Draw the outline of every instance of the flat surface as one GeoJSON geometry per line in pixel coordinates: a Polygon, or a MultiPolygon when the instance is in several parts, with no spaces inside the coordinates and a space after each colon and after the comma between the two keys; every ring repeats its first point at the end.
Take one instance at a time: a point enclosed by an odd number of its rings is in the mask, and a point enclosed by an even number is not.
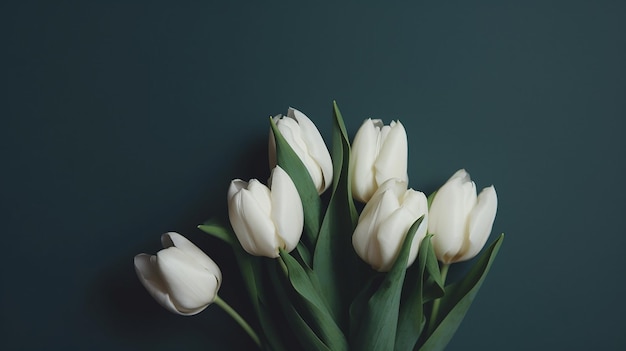
{"type": "Polygon", "coordinates": [[[338,100],[351,136],[365,117],[402,120],[410,136],[410,186],[431,193],[459,168],[467,168],[480,188],[494,183],[499,194],[499,210],[493,233],[508,233],[500,255],[449,350],[621,350],[625,349],[625,213],[626,7],[619,1],[420,2],[370,5],[277,2],[248,4],[240,1],[205,4],[198,2],[64,2],[57,4],[42,1],[0,5],[2,50],[1,206],[3,229],[0,348],[6,350],[240,350],[252,347],[244,333],[214,305],[197,317],[185,318],[170,314],[153,302],[135,277],[131,258],[139,252],[156,253],[161,233],[172,230],[185,234],[219,262],[225,272],[222,296],[236,306],[243,305],[242,288],[228,248],[194,228],[207,218],[226,214],[225,192],[232,178],[267,177],[268,116],[286,112],[289,105],[300,109],[316,122],[326,139],[330,140],[331,100],[338,100]]]}

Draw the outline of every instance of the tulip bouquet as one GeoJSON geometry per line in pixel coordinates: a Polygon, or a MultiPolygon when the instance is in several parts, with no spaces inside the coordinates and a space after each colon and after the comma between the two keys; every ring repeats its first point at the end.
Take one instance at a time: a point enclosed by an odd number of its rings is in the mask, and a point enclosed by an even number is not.
{"type": "Polygon", "coordinates": [[[271,173],[267,185],[255,179],[248,181],[238,179],[231,181],[227,197],[230,226],[211,220],[199,226],[201,230],[228,243],[232,248],[250,299],[250,320],[246,321],[218,295],[222,275],[216,263],[180,234],[169,233],[162,235],[163,249],[155,255],[140,254],[135,257],[135,267],[139,278],[150,294],[168,310],[183,315],[194,315],[214,302],[231,315],[262,350],[442,350],[453,336],[476,295],[502,243],[503,234],[487,248],[465,275],[453,282],[445,282],[450,264],[471,259],[481,251],[490,234],[497,210],[497,197],[493,185],[484,189],[477,195],[475,184],[465,170],[459,170],[437,191],[429,196],[408,187],[406,130],[399,121],[384,126],[381,120],[366,120],[350,144],[341,114],[335,102],[333,109],[332,151],[328,150],[316,126],[300,111],[289,109],[288,115],[270,118],[269,154],[271,173]]]}

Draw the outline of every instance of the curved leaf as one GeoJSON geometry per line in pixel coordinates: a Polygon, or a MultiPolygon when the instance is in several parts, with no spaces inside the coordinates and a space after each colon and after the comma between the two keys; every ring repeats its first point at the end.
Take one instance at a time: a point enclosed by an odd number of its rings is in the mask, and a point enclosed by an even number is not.
{"type": "Polygon", "coordinates": [[[286,266],[289,280],[293,288],[301,297],[310,318],[309,323],[321,340],[329,347],[333,350],[348,350],[348,344],[345,336],[337,324],[332,313],[324,299],[319,292],[319,283],[314,272],[307,268],[303,268],[294,258],[283,250],[280,250],[280,256],[286,266]]]}
{"type": "Polygon", "coordinates": [[[426,280],[424,284],[423,297],[423,303],[426,303],[430,301],[444,296],[444,285],[436,256],[432,242],[428,247],[429,252],[426,258],[426,280]]]}
{"type": "Polygon", "coordinates": [[[427,339],[419,350],[422,351],[432,351],[443,350],[455,333],[472,303],[482,284],[503,242],[504,234],[501,234],[499,238],[488,248],[473,266],[467,276],[461,282],[451,285],[446,288],[446,295],[442,296],[440,315],[445,316],[434,321],[428,323],[437,323],[437,327],[427,339]]]}
{"type": "Polygon", "coordinates": [[[321,201],[315,185],[306,167],[282,135],[276,125],[273,119],[270,117],[270,123],[272,134],[275,138],[277,163],[282,169],[286,171],[294,183],[297,189],[303,205],[304,213],[304,227],[303,238],[305,243],[310,249],[314,248],[317,241],[321,220],[321,201]]]}
{"type": "Polygon", "coordinates": [[[398,323],[398,328],[396,334],[395,350],[399,351],[403,350],[412,351],[423,329],[425,320],[423,308],[423,295],[424,283],[426,279],[425,274],[428,258],[431,253],[431,240],[432,235],[427,235],[420,244],[418,255],[418,264],[407,271],[407,282],[403,290],[398,323]]]}
{"type": "Polygon", "coordinates": [[[364,287],[356,296],[350,307],[349,316],[350,314],[350,340],[354,340],[358,336],[357,334],[360,328],[366,309],[367,304],[372,295],[376,292],[376,289],[380,286],[381,274],[376,274],[370,278],[370,280],[366,283],[364,287]]]}
{"type": "Polygon", "coordinates": [[[402,289],[405,278],[407,265],[411,244],[416,231],[423,220],[423,216],[413,223],[408,231],[399,254],[394,264],[391,269],[386,275],[379,288],[372,296],[365,307],[365,311],[363,314],[363,320],[353,341],[355,349],[363,351],[385,351],[394,350],[395,341],[399,315],[400,302],[402,289]]]}
{"type": "Polygon", "coordinates": [[[304,350],[313,351],[329,351],[331,350],[316,334],[307,323],[291,302],[289,295],[276,270],[269,270],[271,280],[281,308],[288,322],[290,328],[295,335],[304,350]]]}
{"type": "Polygon", "coordinates": [[[235,234],[228,228],[221,225],[215,220],[210,220],[198,226],[199,229],[230,244],[233,249],[235,257],[237,261],[244,284],[248,293],[260,326],[263,331],[261,337],[265,349],[277,351],[286,350],[271,320],[271,312],[267,307],[264,300],[264,294],[263,285],[261,277],[261,262],[262,258],[251,255],[244,251],[236,238],[235,234]]]}
{"type": "Polygon", "coordinates": [[[215,220],[210,220],[202,224],[197,226],[197,228],[223,241],[232,246],[239,246],[238,240],[237,240],[235,235],[227,228],[220,224],[215,220]]]}
{"type": "Polygon", "coordinates": [[[356,294],[355,289],[363,285],[359,267],[359,259],[352,247],[351,237],[358,219],[358,215],[352,199],[349,170],[349,164],[350,146],[342,116],[336,103],[333,102],[333,131],[332,158],[334,171],[333,186],[333,192],[322,223],[313,259],[313,268],[320,280],[322,291],[332,311],[341,312],[338,319],[339,326],[345,327],[348,322],[348,306],[356,294]]]}

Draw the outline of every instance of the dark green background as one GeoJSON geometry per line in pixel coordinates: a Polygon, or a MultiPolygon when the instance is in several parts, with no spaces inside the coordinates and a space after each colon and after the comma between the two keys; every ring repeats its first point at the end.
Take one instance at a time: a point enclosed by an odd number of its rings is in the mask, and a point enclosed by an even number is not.
{"type": "Polygon", "coordinates": [[[352,136],[364,118],[401,119],[409,133],[411,186],[430,193],[459,168],[467,168],[480,188],[495,183],[500,205],[493,233],[507,232],[506,243],[449,350],[623,350],[626,346],[625,226],[626,8],[624,1],[424,1],[387,4],[263,2],[52,2],[0,4],[2,43],[2,193],[1,315],[0,348],[6,350],[88,349],[93,350],[232,350],[252,347],[244,333],[214,305],[196,317],[178,317],[157,306],[136,279],[131,258],[139,252],[156,253],[161,232],[174,230],[185,234],[219,262],[224,272],[223,296],[237,307],[246,306],[229,248],[195,229],[195,225],[210,217],[225,215],[225,192],[231,178],[267,177],[268,116],[283,113],[292,105],[307,113],[329,141],[332,99],[338,100],[352,136]]]}

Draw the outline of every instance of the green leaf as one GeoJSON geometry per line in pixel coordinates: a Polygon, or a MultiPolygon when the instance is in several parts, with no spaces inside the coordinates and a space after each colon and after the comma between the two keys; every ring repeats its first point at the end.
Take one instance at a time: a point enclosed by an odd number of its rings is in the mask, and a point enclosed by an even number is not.
{"type": "Polygon", "coordinates": [[[241,246],[234,233],[228,228],[221,225],[215,220],[210,220],[201,225],[198,226],[199,229],[230,244],[234,251],[235,257],[240,268],[240,272],[253,304],[256,310],[257,298],[259,292],[257,288],[262,283],[258,280],[260,276],[259,269],[258,258],[247,253],[241,246]]]}
{"type": "Polygon", "coordinates": [[[416,220],[408,231],[401,249],[397,258],[391,269],[386,275],[380,286],[370,299],[365,307],[365,311],[363,315],[363,320],[353,341],[355,349],[365,351],[385,351],[394,350],[395,341],[398,322],[402,288],[405,279],[407,263],[412,242],[415,234],[423,219],[423,216],[416,220]]]}
{"type": "Polygon", "coordinates": [[[267,307],[267,299],[262,277],[261,266],[262,262],[265,258],[250,255],[242,249],[235,250],[235,254],[245,286],[248,291],[252,304],[258,320],[259,325],[263,331],[261,337],[264,345],[273,351],[286,350],[282,343],[281,337],[276,329],[276,325],[272,321],[272,310],[267,307]]]}
{"type": "Polygon", "coordinates": [[[301,242],[299,242],[296,247],[296,251],[301,262],[308,267],[312,267],[312,258],[310,253],[306,246],[301,242]]]}
{"type": "Polygon", "coordinates": [[[265,258],[250,255],[239,246],[235,251],[235,257],[238,263],[243,281],[248,293],[258,320],[259,325],[263,331],[262,338],[264,345],[268,346],[272,350],[285,350],[279,334],[276,330],[276,326],[271,321],[272,315],[272,311],[267,308],[263,281],[262,277],[261,266],[262,262],[265,258]]]}
{"type": "Polygon", "coordinates": [[[334,171],[333,182],[333,191],[320,231],[313,259],[313,268],[320,280],[322,291],[332,311],[341,312],[338,320],[339,326],[346,327],[349,319],[348,306],[356,294],[355,289],[363,285],[360,270],[360,261],[352,247],[352,235],[357,223],[358,215],[352,198],[349,167],[350,146],[342,116],[336,103],[333,102],[333,131],[332,158],[334,171]]]}
{"type": "Polygon", "coordinates": [[[423,345],[419,350],[422,351],[428,351],[443,350],[455,333],[472,303],[482,284],[503,242],[504,234],[501,234],[499,238],[488,248],[473,266],[468,274],[461,282],[451,285],[446,288],[446,294],[441,299],[440,317],[435,321],[428,321],[437,325],[432,334],[428,336],[423,345]]]}
{"type": "Polygon", "coordinates": [[[327,346],[333,350],[348,350],[348,345],[347,340],[332,315],[332,312],[319,292],[319,283],[314,272],[306,267],[302,267],[296,259],[281,249],[280,256],[286,267],[289,281],[294,289],[302,299],[303,304],[307,312],[307,316],[310,317],[309,323],[318,336],[327,346]]]}
{"type": "Polygon", "coordinates": [[[271,314],[264,302],[263,284],[260,271],[262,258],[250,255],[242,248],[234,233],[228,228],[221,225],[215,220],[210,220],[198,226],[199,229],[228,243],[233,249],[235,257],[239,267],[243,282],[247,290],[254,310],[260,326],[264,332],[261,336],[265,348],[277,351],[286,350],[271,320],[271,314]]]}
{"type": "Polygon", "coordinates": [[[376,291],[380,284],[382,273],[372,276],[361,291],[356,296],[350,306],[350,340],[354,340],[358,336],[357,334],[366,311],[366,307],[369,300],[376,291]]]}
{"type": "Polygon", "coordinates": [[[236,260],[237,260],[244,283],[248,291],[253,304],[257,307],[256,303],[258,292],[257,286],[261,283],[257,281],[260,276],[258,269],[258,258],[247,253],[241,246],[234,233],[228,228],[221,225],[215,220],[210,220],[198,226],[199,229],[211,235],[220,239],[229,244],[233,248],[236,260]]]}
{"type": "Polygon", "coordinates": [[[198,226],[198,228],[206,233],[211,235],[223,241],[232,246],[239,246],[238,240],[234,234],[227,228],[217,222],[217,220],[209,220],[203,224],[198,226]]]}
{"type": "Polygon", "coordinates": [[[423,303],[426,303],[430,301],[444,296],[444,284],[439,267],[439,266],[434,249],[432,242],[428,247],[429,252],[426,258],[426,274],[427,278],[424,284],[423,297],[424,300],[423,303]]]}
{"type": "Polygon", "coordinates": [[[294,183],[297,189],[303,205],[304,213],[304,224],[303,239],[305,243],[310,249],[314,248],[317,241],[321,220],[321,201],[315,185],[306,167],[282,135],[276,125],[273,119],[270,117],[270,124],[273,135],[275,139],[277,163],[282,169],[286,171],[294,183]]]}
{"type": "Polygon", "coordinates": [[[281,308],[288,322],[288,326],[295,335],[304,350],[313,351],[330,351],[331,349],[318,337],[292,303],[288,293],[284,284],[280,278],[279,273],[270,269],[270,277],[281,308]]]}
{"type": "Polygon", "coordinates": [[[423,307],[423,293],[424,283],[426,279],[425,273],[428,259],[431,254],[431,240],[432,235],[427,235],[420,244],[417,258],[418,264],[407,270],[407,277],[403,292],[398,323],[398,328],[396,334],[395,351],[412,351],[423,329],[425,322],[423,307]]]}
{"type": "MultiPolygon", "coordinates": [[[[444,295],[444,284],[432,243],[429,247],[429,254],[427,255],[426,270],[428,277],[424,286],[423,296],[424,300],[423,303],[425,303],[438,298],[444,295]]],[[[433,201],[438,191],[435,191],[429,195],[427,199],[428,208],[430,208],[433,201]]]]}

